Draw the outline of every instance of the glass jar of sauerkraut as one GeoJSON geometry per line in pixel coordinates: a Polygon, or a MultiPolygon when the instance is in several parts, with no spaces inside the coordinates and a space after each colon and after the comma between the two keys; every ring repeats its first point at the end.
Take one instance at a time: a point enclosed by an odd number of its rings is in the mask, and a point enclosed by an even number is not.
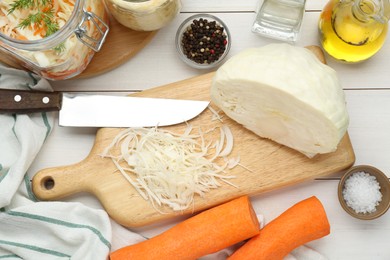
{"type": "Polygon", "coordinates": [[[160,29],[172,21],[179,12],[181,8],[181,0],[105,0],[108,8],[110,12],[117,21],[128,28],[139,31],[152,31],[160,29]]]}
{"type": "Polygon", "coordinates": [[[7,55],[6,60],[11,60],[45,78],[52,80],[60,80],[73,77],[81,73],[87,66],[96,52],[100,51],[109,30],[108,18],[103,1],[91,0],[0,0],[0,55],[7,55]]]}

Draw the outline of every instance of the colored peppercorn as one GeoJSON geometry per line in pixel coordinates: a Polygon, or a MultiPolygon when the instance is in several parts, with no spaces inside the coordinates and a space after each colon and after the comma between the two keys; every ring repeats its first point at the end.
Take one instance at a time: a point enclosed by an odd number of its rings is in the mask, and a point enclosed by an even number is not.
{"type": "Polygon", "coordinates": [[[225,32],[224,27],[215,21],[209,21],[203,18],[198,19],[194,19],[191,24],[184,32],[181,43],[183,47],[183,51],[187,58],[197,63],[202,64],[210,64],[218,60],[226,50],[227,41],[227,37],[225,32]]]}

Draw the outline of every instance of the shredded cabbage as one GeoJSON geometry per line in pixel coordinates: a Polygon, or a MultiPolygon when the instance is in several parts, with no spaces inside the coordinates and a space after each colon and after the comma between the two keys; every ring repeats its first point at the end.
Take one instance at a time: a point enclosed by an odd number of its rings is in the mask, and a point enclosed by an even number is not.
{"type": "Polygon", "coordinates": [[[189,124],[182,135],[158,128],[129,128],[118,134],[102,154],[102,157],[111,158],[119,171],[126,179],[139,193],[145,200],[149,200],[156,209],[161,212],[161,206],[168,206],[175,211],[186,210],[194,201],[195,195],[203,196],[212,189],[220,187],[222,182],[236,186],[228,180],[236,177],[225,174],[227,170],[237,166],[240,158],[232,159],[227,158],[233,148],[233,134],[228,126],[217,127],[204,132],[199,129],[197,134],[189,124]],[[216,140],[207,140],[214,131],[220,131],[220,138],[216,140]]]}

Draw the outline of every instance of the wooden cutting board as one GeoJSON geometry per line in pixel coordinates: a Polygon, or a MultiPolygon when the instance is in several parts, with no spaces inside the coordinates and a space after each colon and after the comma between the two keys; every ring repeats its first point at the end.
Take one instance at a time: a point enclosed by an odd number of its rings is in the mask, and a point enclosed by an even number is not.
{"type": "MultiPolygon", "coordinates": [[[[113,139],[122,129],[104,128],[98,130],[94,145],[89,155],[82,161],[73,165],[45,169],[37,173],[33,179],[33,191],[40,200],[57,200],[79,192],[89,192],[98,198],[110,216],[119,223],[125,226],[132,227],[142,226],[184,214],[190,214],[216,205],[240,196],[258,194],[319,177],[339,172],[353,165],[355,156],[348,134],[341,140],[337,151],[309,159],[298,152],[269,140],[262,139],[225,116],[223,122],[230,127],[235,138],[232,157],[240,156],[240,163],[250,170],[237,166],[228,173],[237,177],[231,181],[238,187],[233,187],[227,184],[217,189],[210,191],[204,198],[196,197],[194,207],[184,212],[169,212],[165,214],[161,214],[153,208],[149,202],[144,200],[140,196],[116,169],[114,165],[110,159],[102,158],[99,154],[111,143],[113,139]]],[[[214,72],[138,93],[137,96],[177,98],[203,100],[210,100],[209,91],[214,72]]],[[[212,112],[207,109],[189,123],[195,126],[202,126],[205,130],[223,123],[211,120],[212,112]]],[[[183,124],[169,127],[170,130],[181,132],[186,126],[183,124]]],[[[313,49],[323,61],[322,52],[315,48],[313,49]]]]}

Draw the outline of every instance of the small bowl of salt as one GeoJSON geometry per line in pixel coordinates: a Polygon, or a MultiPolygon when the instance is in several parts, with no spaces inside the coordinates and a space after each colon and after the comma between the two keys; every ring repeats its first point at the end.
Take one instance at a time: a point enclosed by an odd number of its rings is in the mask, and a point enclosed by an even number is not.
{"type": "Polygon", "coordinates": [[[388,177],[378,169],[374,167],[366,165],[361,165],[359,166],[355,166],[348,170],[341,179],[338,188],[338,197],[341,205],[347,213],[356,218],[364,220],[371,220],[382,216],[390,208],[390,183],[388,177]]]}

